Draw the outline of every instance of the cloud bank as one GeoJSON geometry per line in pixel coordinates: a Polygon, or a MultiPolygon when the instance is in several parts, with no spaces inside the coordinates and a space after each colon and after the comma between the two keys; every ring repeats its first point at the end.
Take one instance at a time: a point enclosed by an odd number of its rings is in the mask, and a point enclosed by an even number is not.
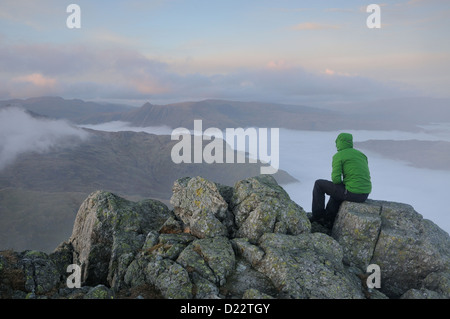
{"type": "Polygon", "coordinates": [[[26,152],[46,152],[56,147],[69,145],[74,142],[88,138],[88,132],[72,126],[65,121],[59,120],[51,120],[33,117],[21,108],[11,107],[0,109],[0,171],[8,165],[13,163],[17,156],[26,152]]]}
{"type": "MultiPolygon", "coordinates": [[[[402,161],[388,159],[376,153],[363,151],[368,157],[373,189],[369,198],[377,200],[385,200],[405,203],[411,205],[425,218],[431,220],[444,230],[450,233],[450,216],[448,212],[447,193],[450,171],[425,169],[413,167],[402,161]]],[[[301,182],[283,186],[292,198],[307,211],[311,211],[312,189],[316,179],[331,179],[331,160],[336,150],[334,143],[335,138],[341,132],[327,132],[295,131],[282,129],[280,133],[280,168],[286,170],[301,182]]],[[[375,139],[406,140],[448,140],[448,134],[447,137],[439,132],[423,133],[414,133],[390,131],[348,131],[354,135],[354,141],[360,142],[375,139]]]]}
{"type": "Polygon", "coordinates": [[[177,65],[147,56],[123,46],[113,46],[101,47],[92,45],[8,44],[0,40],[0,68],[3,72],[0,76],[0,99],[23,98],[34,96],[56,95],[68,98],[78,98],[90,100],[139,100],[157,102],[171,102],[184,100],[214,98],[248,100],[263,100],[268,102],[301,103],[305,101],[349,101],[361,99],[401,96],[405,94],[405,87],[394,83],[384,83],[361,76],[334,72],[312,72],[295,65],[280,65],[272,61],[258,67],[238,67],[225,71],[211,74],[207,72],[177,72],[177,65]]]}

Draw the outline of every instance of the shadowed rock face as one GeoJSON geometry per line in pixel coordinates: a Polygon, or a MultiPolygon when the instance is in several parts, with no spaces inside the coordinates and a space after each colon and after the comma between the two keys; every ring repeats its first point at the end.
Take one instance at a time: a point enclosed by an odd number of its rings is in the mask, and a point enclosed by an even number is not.
{"type": "Polygon", "coordinates": [[[343,202],[330,235],[322,232],[314,232],[304,210],[292,200],[269,174],[238,181],[234,187],[217,184],[201,177],[183,178],[174,182],[171,202],[174,207],[172,211],[160,202],[153,200],[131,202],[108,192],[96,191],[83,202],[78,212],[71,237],[50,254],[30,251],[22,252],[0,252],[0,292],[2,297],[101,298],[136,296],[136,291],[144,298],[332,298],[341,299],[384,298],[450,298],[450,240],[448,234],[405,204],[370,200],[362,204],[343,202]],[[366,287],[366,269],[369,264],[378,264],[381,270],[381,290],[371,290],[366,287]],[[73,289],[66,288],[67,268],[69,264],[81,265],[81,288],[73,289]]]}

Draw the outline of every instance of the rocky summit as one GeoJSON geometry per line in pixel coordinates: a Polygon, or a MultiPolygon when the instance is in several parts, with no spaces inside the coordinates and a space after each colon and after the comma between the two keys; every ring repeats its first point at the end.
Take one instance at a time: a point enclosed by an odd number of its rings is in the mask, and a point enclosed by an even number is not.
{"type": "Polygon", "coordinates": [[[180,299],[270,298],[287,299],[360,299],[415,298],[450,299],[450,239],[447,233],[415,211],[410,205],[369,199],[363,204],[344,202],[331,229],[310,222],[308,215],[301,206],[294,202],[271,175],[261,175],[236,182],[234,187],[218,184],[200,177],[187,177],[174,181],[171,209],[157,200],[129,201],[108,192],[96,191],[89,195],[79,209],[70,238],[61,244],[50,254],[30,250],[19,252],[10,250],[0,252],[0,297],[18,299],[26,298],[67,299],[126,299],[135,298],[180,299]],[[372,285],[372,273],[368,267],[374,265],[379,269],[378,285],[372,285]]]}

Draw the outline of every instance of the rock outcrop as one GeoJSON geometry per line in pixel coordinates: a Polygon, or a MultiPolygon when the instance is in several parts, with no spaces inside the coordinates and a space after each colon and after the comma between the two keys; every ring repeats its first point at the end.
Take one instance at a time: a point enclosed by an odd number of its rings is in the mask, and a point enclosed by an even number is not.
{"type": "Polygon", "coordinates": [[[136,203],[125,200],[113,194],[104,192],[94,192],[82,204],[76,217],[72,235],[69,241],[73,248],[74,256],[73,263],[82,266],[81,281],[88,285],[95,284],[108,284],[112,286],[120,287],[121,280],[128,265],[136,253],[142,246],[147,235],[150,231],[159,229],[170,215],[167,206],[155,200],[147,200],[136,203]]]}
{"type": "Polygon", "coordinates": [[[75,220],[72,236],[51,254],[34,251],[15,252],[7,251],[0,252],[0,298],[196,298],[318,298],[349,299],[382,298],[450,298],[450,239],[448,234],[405,204],[370,200],[362,204],[343,202],[332,229],[319,231],[317,225],[311,224],[303,208],[291,200],[287,194],[269,174],[238,181],[233,187],[212,182],[200,177],[188,177],[175,181],[171,201],[173,210],[156,200],[132,202],[107,192],[98,191],[91,194],[81,206],[75,220]],[[367,287],[367,266],[377,264],[381,271],[381,289],[367,287]],[[67,271],[70,264],[80,265],[79,288],[68,284],[76,274],[67,271]]]}
{"type": "MultiPolygon", "coordinates": [[[[411,289],[418,289],[437,285],[430,285],[429,281],[441,281],[450,284],[448,280],[450,265],[450,242],[449,235],[432,222],[425,219],[410,205],[383,201],[368,200],[363,204],[343,202],[332,230],[332,235],[343,248],[344,252],[344,263],[366,269],[369,264],[377,264],[382,271],[382,291],[390,297],[399,297],[411,289]],[[424,280],[430,275],[434,277],[442,277],[442,279],[424,280]]],[[[450,298],[450,289],[443,294],[450,298]]]]}
{"type": "Polygon", "coordinates": [[[255,178],[250,178],[236,183],[231,201],[231,207],[234,215],[237,228],[236,237],[244,237],[253,242],[257,242],[262,235],[266,233],[278,233],[296,235],[310,231],[311,226],[309,221],[303,208],[290,199],[288,194],[282,189],[270,175],[266,175],[255,178]]]}

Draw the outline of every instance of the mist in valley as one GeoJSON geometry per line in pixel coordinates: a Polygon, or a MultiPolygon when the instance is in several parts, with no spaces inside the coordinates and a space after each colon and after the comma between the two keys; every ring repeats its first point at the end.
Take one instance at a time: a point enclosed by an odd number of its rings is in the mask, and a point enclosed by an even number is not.
{"type": "Polygon", "coordinates": [[[0,109],[0,170],[13,163],[16,158],[20,155],[27,152],[35,152],[42,153],[61,146],[67,146],[76,142],[85,140],[88,136],[87,132],[72,125],[65,120],[59,120],[49,119],[42,117],[34,117],[24,109],[17,107],[8,107],[0,109]]]}

